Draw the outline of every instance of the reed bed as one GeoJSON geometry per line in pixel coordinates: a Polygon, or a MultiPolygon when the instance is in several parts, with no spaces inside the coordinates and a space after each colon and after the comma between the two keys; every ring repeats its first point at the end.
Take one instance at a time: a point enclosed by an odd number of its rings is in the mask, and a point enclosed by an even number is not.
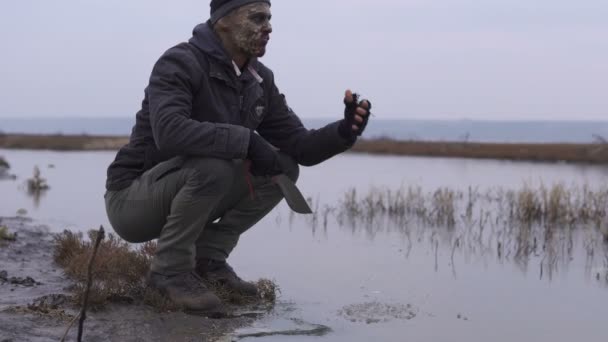
{"type": "Polygon", "coordinates": [[[576,256],[585,258],[585,269],[608,286],[608,187],[570,186],[559,184],[548,186],[542,184],[537,186],[525,185],[517,190],[507,190],[497,187],[482,191],[477,188],[470,187],[463,191],[444,187],[431,191],[425,191],[416,185],[396,189],[386,188],[374,188],[362,194],[354,188],[346,191],[341,201],[335,205],[321,205],[317,202],[310,200],[312,208],[318,208],[309,220],[315,233],[322,226],[325,231],[335,221],[338,225],[355,233],[363,232],[371,239],[382,233],[396,233],[405,237],[406,244],[404,252],[407,256],[415,244],[428,246],[438,259],[442,255],[449,258],[451,267],[455,267],[454,259],[457,254],[469,259],[492,257],[501,262],[513,262],[526,273],[534,260],[538,263],[540,277],[552,278],[560,266],[566,267],[576,256]]]}
{"type": "Polygon", "coordinates": [[[440,226],[451,228],[469,221],[482,219],[480,212],[485,212],[496,221],[504,221],[510,224],[553,226],[566,226],[573,227],[592,224],[598,228],[606,226],[608,203],[608,187],[592,188],[586,185],[579,187],[568,187],[562,184],[557,184],[549,187],[542,185],[535,188],[527,185],[517,190],[506,190],[499,188],[489,189],[483,192],[471,187],[464,191],[445,188],[424,192],[421,187],[411,186],[395,190],[375,188],[360,196],[356,189],[348,190],[336,207],[330,207],[325,211],[338,213],[339,221],[343,222],[346,217],[352,220],[373,221],[376,216],[384,216],[395,222],[417,222],[429,226],[440,226]]]}

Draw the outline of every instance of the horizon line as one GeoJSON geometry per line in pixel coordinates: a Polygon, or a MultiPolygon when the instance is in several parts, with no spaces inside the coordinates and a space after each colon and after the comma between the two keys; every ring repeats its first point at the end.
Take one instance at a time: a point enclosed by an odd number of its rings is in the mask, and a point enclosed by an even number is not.
{"type": "MultiPolygon", "coordinates": [[[[561,118],[555,119],[538,118],[530,119],[523,119],[517,118],[511,119],[499,118],[495,119],[489,118],[480,119],[474,118],[379,118],[375,117],[373,121],[433,121],[456,122],[464,122],[468,121],[473,122],[603,122],[608,123],[608,119],[587,119],[583,118],[571,119],[565,119],[561,118]]],[[[124,116],[109,116],[111,117],[99,116],[88,117],[82,116],[54,116],[50,117],[31,116],[27,117],[10,117],[0,118],[0,124],[2,120],[15,120],[19,121],[40,120],[67,120],[71,119],[84,120],[103,120],[126,119],[134,119],[135,116],[130,117],[124,116]]],[[[298,117],[302,120],[338,120],[334,117],[298,117]]]]}

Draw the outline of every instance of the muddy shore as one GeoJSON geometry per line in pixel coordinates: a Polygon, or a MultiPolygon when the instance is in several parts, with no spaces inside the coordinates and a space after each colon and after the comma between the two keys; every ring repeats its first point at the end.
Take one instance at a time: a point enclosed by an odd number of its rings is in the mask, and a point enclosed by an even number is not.
{"type": "MultiPolygon", "coordinates": [[[[16,235],[13,241],[0,241],[0,341],[5,342],[30,341],[35,342],[58,341],[62,338],[70,321],[78,312],[79,308],[71,304],[69,288],[73,284],[53,261],[53,235],[47,227],[37,225],[27,218],[0,218],[0,224],[16,235]]],[[[234,318],[213,319],[176,312],[160,312],[144,305],[113,303],[101,312],[87,312],[83,339],[90,341],[214,341],[238,328],[251,324],[254,319],[248,315],[239,316],[234,318]]],[[[74,341],[78,330],[76,324],[71,328],[67,341],[74,341]]]]}
{"type": "MultiPolygon", "coordinates": [[[[370,140],[360,139],[353,148],[351,152],[390,155],[395,155],[492,159],[558,162],[589,163],[608,163],[608,144],[603,143],[577,144],[554,143],[540,144],[508,143],[496,143],[412,141],[402,141],[387,139],[378,139],[370,140]]],[[[116,150],[128,142],[128,137],[116,136],[60,135],[2,134],[0,138],[0,148],[15,149],[75,151],[116,150]]]]}

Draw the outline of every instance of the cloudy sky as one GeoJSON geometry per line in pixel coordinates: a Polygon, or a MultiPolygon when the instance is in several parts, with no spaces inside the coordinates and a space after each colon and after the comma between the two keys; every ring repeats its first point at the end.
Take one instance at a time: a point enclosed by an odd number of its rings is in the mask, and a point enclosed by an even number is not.
{"type": "MultiPolygon", "coordinates": [[[[608,0],[388,0],[273,0],[273,32],[267,56],[261,60],[274,71],[279,86],[296,112],[304,118],[340,116],[343,91],[350,87],[371,98],[377,118],[477,119],[608,119],[608,0]]],[[[90,117],[130,117],[137,111],[153,64],[166,49],[189,38],[193,27],[208,18],[209,2],[205,0],[20,0],[5,1],[0,12],[0,118],[17,117],[83,116],[90,117]]]]}

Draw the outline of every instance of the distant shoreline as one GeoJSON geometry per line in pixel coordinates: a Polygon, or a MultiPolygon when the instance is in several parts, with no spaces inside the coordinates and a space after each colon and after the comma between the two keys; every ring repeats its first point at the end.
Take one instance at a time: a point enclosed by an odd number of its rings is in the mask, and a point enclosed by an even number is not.
{"type": "MultiPolygon", "coordinates": [[[[567,121],[553,120],[501,121],[481,120],[399,119],[386,119],[378,115],[367,127],[365,137],[369,139],[388,138],[397,140],[432,141],[452,141],[456,142],[469,141],[488,143],[500,142],[507,143],[557,143],[594,144],[605,137],[608,141],[608,121],[593,121],[577,120],[567,121]]],[[[81,118],[76,117],[27,119],[27,118],[0,119],[0,133],[11,134],[52,135],[60,134],[67,135],[116,136],[129,136],[135,123],[135,116],[115,117],[81,118]]],[[[329,118],[301,118],[305,127],[315,129],[323,127],[336,120],[329,118]]]]}
{"type": "MultiPolygon", "coordinates": [[[[404,141],[389,139],[379,139],[365,140],[361,139],[352,148],[351,152],[386,155],[444,157],[533,161],[556,162],[589,163],[599,164],[608,162],[608,143],[581,144],[575,143],[489,143],[434,141],[404,141]]],[[[127,143],[129,138],[125,136],[64,135],[2,134],[0,138],[0,148],[14,149],[66,151],[106,151],[117,150],[122,146],[127,143]]]]}

